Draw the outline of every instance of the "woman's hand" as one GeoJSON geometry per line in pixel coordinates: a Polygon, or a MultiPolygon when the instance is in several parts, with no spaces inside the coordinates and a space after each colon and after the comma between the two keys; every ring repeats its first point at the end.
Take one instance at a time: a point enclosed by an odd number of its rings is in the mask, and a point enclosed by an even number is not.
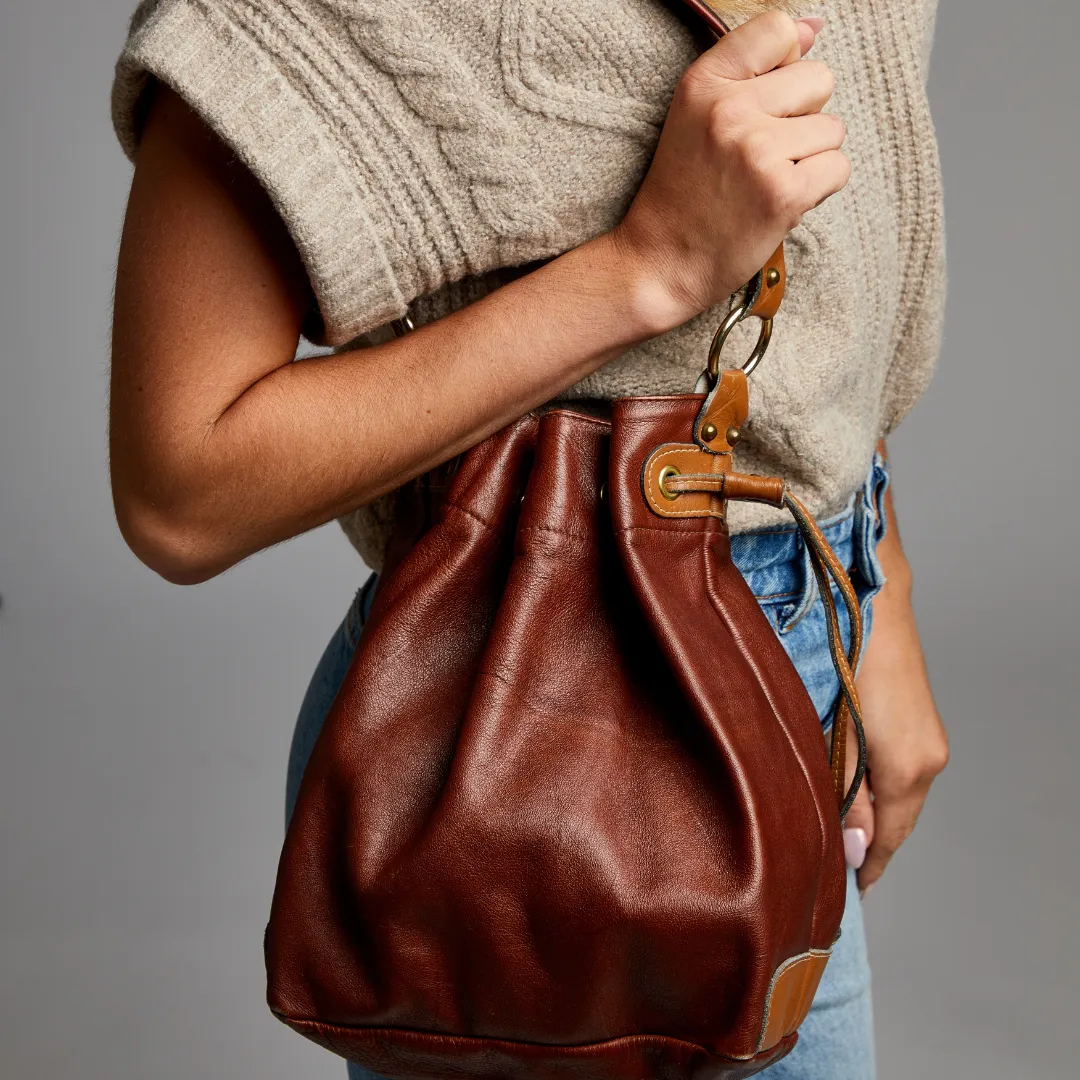
{"type": "Polygon", "coordinates": [[[897,533],[891,495],[886,503],[890,529],[877,550],[888,582],[874,600],[873,627],[857,681],[867,741],[868,777],[845,822],[845,831],[863,829],[868,848],[858,874],[858,887],[865,894],[880,878],[892,857],[912,832],[932,784],[948,763],[948,740],[932,694],[911,602],[911,574],[897,533]]]}
{"type": "Polygon", "coordinates": [[[650,171],[617,233],[632,259],[637,260],[658,285],[665,309],[657,318],[672,327],[727,299],[756,273],[806,212],[845,186],[850,175],[850,162],[840,150],[847,134],[841,119],[821,112],[834,90],[834,78],[825,63],[799,59],[808,51],[823,23],[815,18],[797,21],[775,10],[745,23],[701,56],[687,71],[677,87],[650,171]]]}

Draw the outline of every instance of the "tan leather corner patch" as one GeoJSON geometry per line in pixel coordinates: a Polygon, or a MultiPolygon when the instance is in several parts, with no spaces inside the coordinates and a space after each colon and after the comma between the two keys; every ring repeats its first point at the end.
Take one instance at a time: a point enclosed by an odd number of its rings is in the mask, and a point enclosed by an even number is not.
{"type": "Polygon", "coordinates": [[[757,1049],[758,1053],[774,1048],[787,1036],[795,1032],[807,1016],[832,951],[812,950],[783,963],[774,975],[766,1001],[762,1033],[757,1049]]]}

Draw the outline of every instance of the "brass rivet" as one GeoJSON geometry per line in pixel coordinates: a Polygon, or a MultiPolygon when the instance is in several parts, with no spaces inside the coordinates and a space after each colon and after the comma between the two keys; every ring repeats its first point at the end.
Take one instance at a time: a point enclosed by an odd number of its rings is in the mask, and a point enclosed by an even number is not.
{"type": "Polygon", "coordinates": [[[771,288],[776,286],[780,280],[780,273],[778,269],[774,267],[770,267],[766,274],[766,285],[771,288]]]}
{"type": "Polygon", "coordinates": [[[726,431],[726,438],[728,443],[733,446],[741,439],[742,434],[739,428],[732,426],[726,431]]]}
{"type": "Polygon", "coordinates": [[[717,437],[718,431],[715,425],[711,423],[706,423],[701,430],[701,436],[704,441],[710,442],[717,437]]]}

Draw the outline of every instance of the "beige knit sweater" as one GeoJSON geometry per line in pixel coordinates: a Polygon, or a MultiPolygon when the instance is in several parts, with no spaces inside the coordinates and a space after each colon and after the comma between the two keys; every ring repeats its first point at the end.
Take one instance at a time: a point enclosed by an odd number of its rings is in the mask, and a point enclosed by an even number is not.
{"type": "MultiPolygon", "coordinates": [[[[112,101],[115,127],[126,153],[136,152],[144,87],[154,76],[176,89],[239,155],[270,193],[306,264],[330,345],[345,345],[409,311],[418,324],[478,298],[499,283],[499,270],[564,252],[618,223],[647,169],[674,85],[697,52],[676,8],[657,0],[150,0],[139,5],[117,69],[112,101]]],[[[849,188],[807,216],[788,241],[789,288],[769,354],[751,381],[752,422],[739,456],[743,469],[784,476],[819,517],[838,510],[862,482],[877,440],[892,430],[926,387],[937,355],[944,298],[944,261],[940,170],[925,84],[937,0],[836,0],[814,9],[829,20],[813,54],[831,64],[838,83],[831,109],[847,120],[853,175],[849,188]]],[[[568,400],[691,391],[703,365],[719,309],[636,348],[567,390],[568,400]]],[[[380,566],[392,504],[385,498],[342,521],[367,564],[380,566]]],[[[731,528],[739,531],[774,520],[766,507],[733,506],[731,528]]],[[[751,326],[729,344],[732,358],[750,347],[751,326]]],[[[767,0],[733,0],[727,12],[768,5],[767,0]]]]}

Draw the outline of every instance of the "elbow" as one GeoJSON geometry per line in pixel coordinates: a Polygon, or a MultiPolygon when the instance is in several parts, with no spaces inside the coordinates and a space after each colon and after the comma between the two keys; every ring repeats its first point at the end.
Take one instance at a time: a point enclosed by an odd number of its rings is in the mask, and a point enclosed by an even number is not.
{"type": "Polygon", "coordinates": [[[226,554],[221,530],[208,527],[183,506],[164,507],[114,488],[114,503],[118,526],[127,545],[141,562],[165,580],[175,585],[197,585],[218,576],[237,561],[226,554]]]}

